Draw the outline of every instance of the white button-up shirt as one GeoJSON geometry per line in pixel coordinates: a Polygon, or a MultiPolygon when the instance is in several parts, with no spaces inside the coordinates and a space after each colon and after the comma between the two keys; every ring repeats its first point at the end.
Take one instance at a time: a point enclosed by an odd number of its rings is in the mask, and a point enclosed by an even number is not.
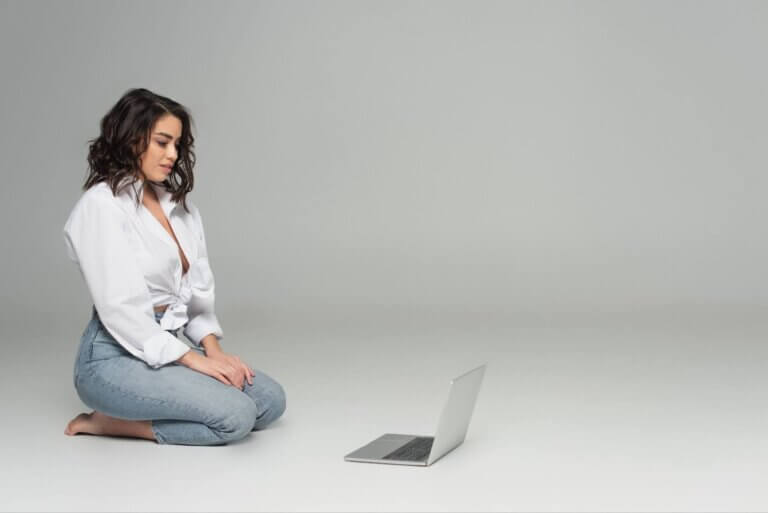
{"type": "Polygon", "coordinates": [[[110,334],[130,353],[156,368],[176,360],[190,349],[187,345],[167,331],[183,327],[183,334],[197,346],[206,335],[212,334],[221,340],[223,333],[214,311],[214,278],[208,259],[202,220],[198,208],[187,199],[190,212],[171,200],[171,193],[155,183],[150,183],[189,263],[188,271],[184,274],[177,244],[161,224],[143,204],[144,183],[141,179],[115,195],[104,181],[86,190],[74,207],[63,229],[69,258],[79,266],[101,321],[110,334]],[[159,324],[155,321],[154,306],[168,305],[159,324]]]}

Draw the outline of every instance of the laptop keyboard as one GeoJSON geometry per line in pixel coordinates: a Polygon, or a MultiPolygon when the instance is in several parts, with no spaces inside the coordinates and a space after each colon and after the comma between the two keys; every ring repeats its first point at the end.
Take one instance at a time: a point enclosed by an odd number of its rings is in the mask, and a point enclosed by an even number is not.
{"type": "Polygon", "coordinates": [[[384,457],[381,459],[389,460],[412,461],[421,461],[426,459],[430,453],[433,442],[433,437],[417,437],[384,457]]]}

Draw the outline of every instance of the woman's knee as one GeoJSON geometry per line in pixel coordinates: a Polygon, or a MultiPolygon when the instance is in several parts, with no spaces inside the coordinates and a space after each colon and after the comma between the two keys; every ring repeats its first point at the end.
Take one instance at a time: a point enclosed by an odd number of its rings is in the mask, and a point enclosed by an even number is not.
{"type": "Polygon", "coordinates": [[[257,401],[261,406],[259,414],[252,429],[262,429],[282,416],[286,408],[286,396],[284,388],[280,384],[275,381],[270,379],[267,385],[261,388],[259,397],[257,401]]]}
{"type": "Polygon", "coordinates": [[[273,414],[273,421],[282,416],[286,408],[286,396],[284,388],[279,383],[275,382],[275,387],[271,391],[271,407],[273,414]]]}
{"type": "Polygon", "coordinates": [[[227,405],[229,410],[209,424],[209,427],[224,443],[231,442],[244,438],[251,430],[258,416],[259,412],[255,404],[249,400],[235,401],[227,405]]]}

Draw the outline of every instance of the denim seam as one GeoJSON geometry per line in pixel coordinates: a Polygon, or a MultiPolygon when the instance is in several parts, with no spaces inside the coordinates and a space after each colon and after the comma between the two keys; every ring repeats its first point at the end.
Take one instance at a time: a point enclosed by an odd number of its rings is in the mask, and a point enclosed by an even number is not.
{"type": "Polygon", "coordinates": [[[118,343],[113,343],[105,341],[99,341],[93,340],[90,344],[89,355],[89,359],[84,363],[87,365],[94,362],[97,362],[125,356],[132,356],[129,352],[118,343]],[[93,343],[98,343],[112,345],[116,345],[119,350],[124,352],[121,354],[117,354],[103,357],[99,358],[94,358],[93,355],[93,343]]]}
{"type": "Polygon", "coordinates": [[[88,343],[87,358],[86,364],[92,360],[93,356],[93,344],[95,341],[98,334],[103,326],[100,321],[99,321],[94,330],[93,336],[90,339],[88,343]]]}
{"type": "Polygon", "coordinates": [[[88,354],[88,360],[84,362],[80,361],[79,360],[85,348],[79,347],[75,368],[74,377],[74,383],[77,388],[81,368],[89,363],[92,356],[92,345],[99,331],[99,326],[94,326],[92,330],[93,333],[84,342],[83,339],[88,333],[88,329],[91,328],[90,323],[89,323],[81,338],[81,345],[85,342],[88,346],[87,350],[88,354]]]}
{"type": "Polygon", "coordinates": [[[153,433],[156,442],[160,444],[166,444],[168,443],[164,436],[160,433],[158,431],[156,428],[154,419],[153,419],[151,420],[150,421],[150,428],[153,433]]]}

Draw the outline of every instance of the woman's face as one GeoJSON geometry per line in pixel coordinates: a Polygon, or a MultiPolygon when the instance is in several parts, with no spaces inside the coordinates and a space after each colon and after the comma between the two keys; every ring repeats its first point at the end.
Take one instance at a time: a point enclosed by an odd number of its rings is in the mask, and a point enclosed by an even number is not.
{"type": "Polygon", "coordinates": [[[150,134],[149,141],[146,151],[140,156],[141,172],[145,180],[155,182],[162,182],[169,176],[178,157],[179,142],[182,131],[182,123],[178,118],[170,114],[166,114],[158,119],[150,134]]]}

